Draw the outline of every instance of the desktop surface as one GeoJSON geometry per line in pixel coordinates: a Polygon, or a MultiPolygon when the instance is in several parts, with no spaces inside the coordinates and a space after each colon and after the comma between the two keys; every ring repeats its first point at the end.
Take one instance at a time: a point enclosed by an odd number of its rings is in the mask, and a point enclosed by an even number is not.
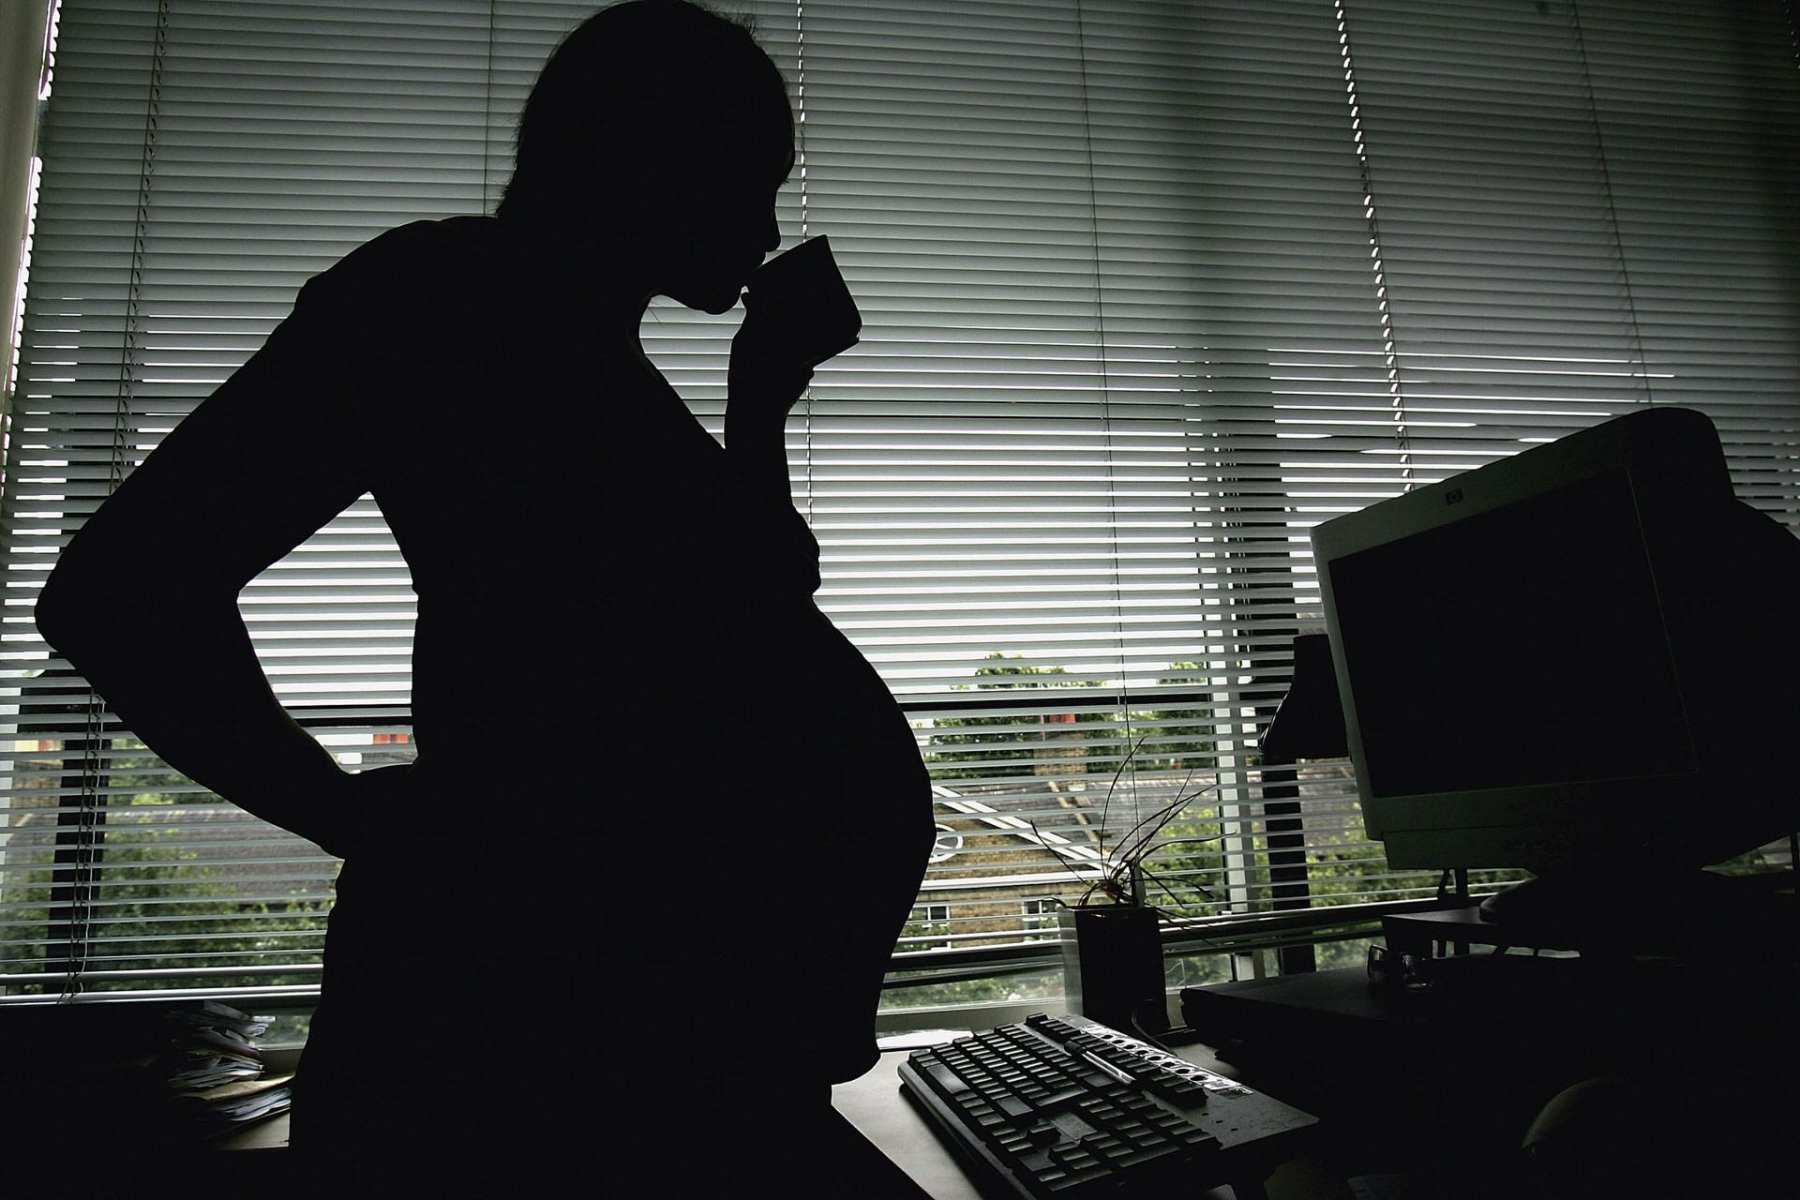
{"type": "MultiPolygon", "coordinates": [[[[992,1200],[991,1184],[969,1170],[934,1126],[901,1092],[901,1069],[912,1049],[883,1051],[878,1061],[864,1076],[832,1088],[832,1106],[852,1130],[924,1195],[934,1200],[992,1200]]],[[[1325,1168],[1301,1148],[1290,1158],[1275,1164],[1264,1186],[1268,1200],[1346,1200],[1350,1195],[1341,1181],[1330,1177],[1325,1168]]],[[[217,1144],[223,1149],[243,1151],[278,1151],[286,1148],[288,1120],[284,1117],[274,1118],[217,1144]]],[[[1206,1071],[1236,1076],[1241,1074],[1220,1062],[1206,1045],[1195,1043],[1178,1047],[1172,1052],[1183,1061],[1206,1071]]],[[[284,1153],[229,1155],[233,1158],[265,1161],[267,1167],[238,1167],[233,1176],[247,1178],[278,1173],[284,1153]]],[[[1185,1193],[1199,1200],[1242,1200],[1255,1193],[1225,1185],[1185,1193]]],[[[871,1194],[858,1200],[874,1200],[871,1194]]]]}

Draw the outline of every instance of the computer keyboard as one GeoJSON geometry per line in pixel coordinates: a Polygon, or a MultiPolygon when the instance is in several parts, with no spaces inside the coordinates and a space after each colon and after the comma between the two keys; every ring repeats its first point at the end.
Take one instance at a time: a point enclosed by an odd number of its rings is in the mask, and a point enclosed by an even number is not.
{"type": "Polygon", "coordinates": [[[1221,1183],[1259,1179],[1283,1156],[1287,1138],[1314,1124],[1317,1119],[1133,1037],[1081,1016],[1038,1013],[1025,1020],[910,1054],[899,1070],[903,1092],[920,1108],[991,1196],[1076,1200],[1099,1195],[1187,1193],[1221,1183]]]}

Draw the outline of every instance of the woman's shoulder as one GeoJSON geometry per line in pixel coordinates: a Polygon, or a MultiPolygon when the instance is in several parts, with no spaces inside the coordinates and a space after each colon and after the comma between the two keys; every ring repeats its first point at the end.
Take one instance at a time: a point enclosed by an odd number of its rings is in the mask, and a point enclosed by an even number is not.
{"type": "Polygon", "coordinates": [[[327,293],[338,299],[358,299],[378,305],[391,316],[408,301],[441,303],[449,298],[483,295],[484,276],[498,270],[506,259],[499,246],[502,233],[495,218],[475,216],[416,221],[385,231],[349,252],[328,270],[312,279],[303,290],[302,299],[327,293]]]}
{"type": "Polygon", "coordinates": [[[507,234],[500,221],[492,216],[459,216],[446,218],[417,220],[391,229],[365,243],[345,258],[346,264],[416,265],[421,271],[458,264],[466,266],[477,260],[502,258],[500,244],[507,234]]]}

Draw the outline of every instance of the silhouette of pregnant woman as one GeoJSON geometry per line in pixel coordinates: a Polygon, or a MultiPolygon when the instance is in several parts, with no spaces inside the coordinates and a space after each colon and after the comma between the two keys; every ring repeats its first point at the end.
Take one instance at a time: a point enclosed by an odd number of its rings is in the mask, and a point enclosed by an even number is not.
{"type": "Polygon", "coordinates": [[[298,1075],[291,1136],[309,1186],[361,1192],[429,1181],[451,1195],[570,1175],[597,1195],[904,1194],[891,1169],[830,1112],[829,1088],[874,1064],[873,1021],[885,965],[921,881],[933,835],[927,779],[910,729],[881,679],[816,608],[817,545],[789,497],[782,425],[817,363],[802,347],[807,314],[759,309],[753,272],[779,242],[774,197],[794,164],[793,124],[781,75],[744,28],[680,0],[637,0],[605,10],[571,33],[544,68],[520,121],[515,173],[496,215],[412,223],[374,239],[310,282],[266,344],[165,439],[74,537],[39,597],[39,627],[148,745],[203,786],[345,859],[326,943],[323,995],[298,1075]],[[413,704],[416,763],[349,774],[281,708],[257,662],[236,602],[247,583],[364,493],[379,502],[410,568],[418,598],[413,704]],[[656,294],[716,315],[733,309],[748,282],[753,303],[732,347],[725,447],[707,434],[641,349],[637,330],[656,294]],[[119,578],[138,580],[129,608],[104,603],[119,578]]]}

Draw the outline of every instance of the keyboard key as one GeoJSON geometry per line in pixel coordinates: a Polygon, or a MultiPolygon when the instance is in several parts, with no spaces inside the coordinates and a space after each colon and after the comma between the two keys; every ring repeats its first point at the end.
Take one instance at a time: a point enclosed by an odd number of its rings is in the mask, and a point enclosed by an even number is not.
{"type": "Polygon", "coordinates": [[[1064,1106],[1090,1095],[1086,1088],[1070,1087],[1035,1098],[1034,1102],[1040,1110],[1049,1110],[1064,1106]]]}
{"type": "Polygon", "coordinates": [[[927,1063],[925,1070],[943,1094],[952,1098],[971,1091],[970,1086],[966,1083],[948,1067],[940,1063],[927,1063]]]}
{"type": "Polygon", "coordinates": [[[1032,1113],[1032,1108],[1028,1103],[1014,1096],[1008,1095],[1001,1097],[994,1101],[996,1107],[1012,1117],[1020,1117],[1032,1113]]]}
{"type": "Polygon", "coordinates": [[[1184,1153],[1181,1147],[1171,1143],[1161,1147],[1148,1148],[1131,1151],[1121,1156],[1114,1161],[1115,1168],[1125,1170],[1163,1160],[1175,1161],[1184,1153]]]}
{"type": "Polygon", "coordinates": [[[1103,1137],[1084,1139],[1081,1144],[1104,1161],[1127,1152],[1126,1142],[1116,1137],[1108,1135],[1103,1137]]]}
{"type": "Polygon", "coordinates": [[[1067,1178],[1050,1183],[1046,1188],[1052,1195],[1065,1196],[1076,1195],[1094,1185],[1104,1185],[1112,1181],[1112,1173],[1103,1167],[1084,1171],[1070,1173],[1067,1178]]]}

